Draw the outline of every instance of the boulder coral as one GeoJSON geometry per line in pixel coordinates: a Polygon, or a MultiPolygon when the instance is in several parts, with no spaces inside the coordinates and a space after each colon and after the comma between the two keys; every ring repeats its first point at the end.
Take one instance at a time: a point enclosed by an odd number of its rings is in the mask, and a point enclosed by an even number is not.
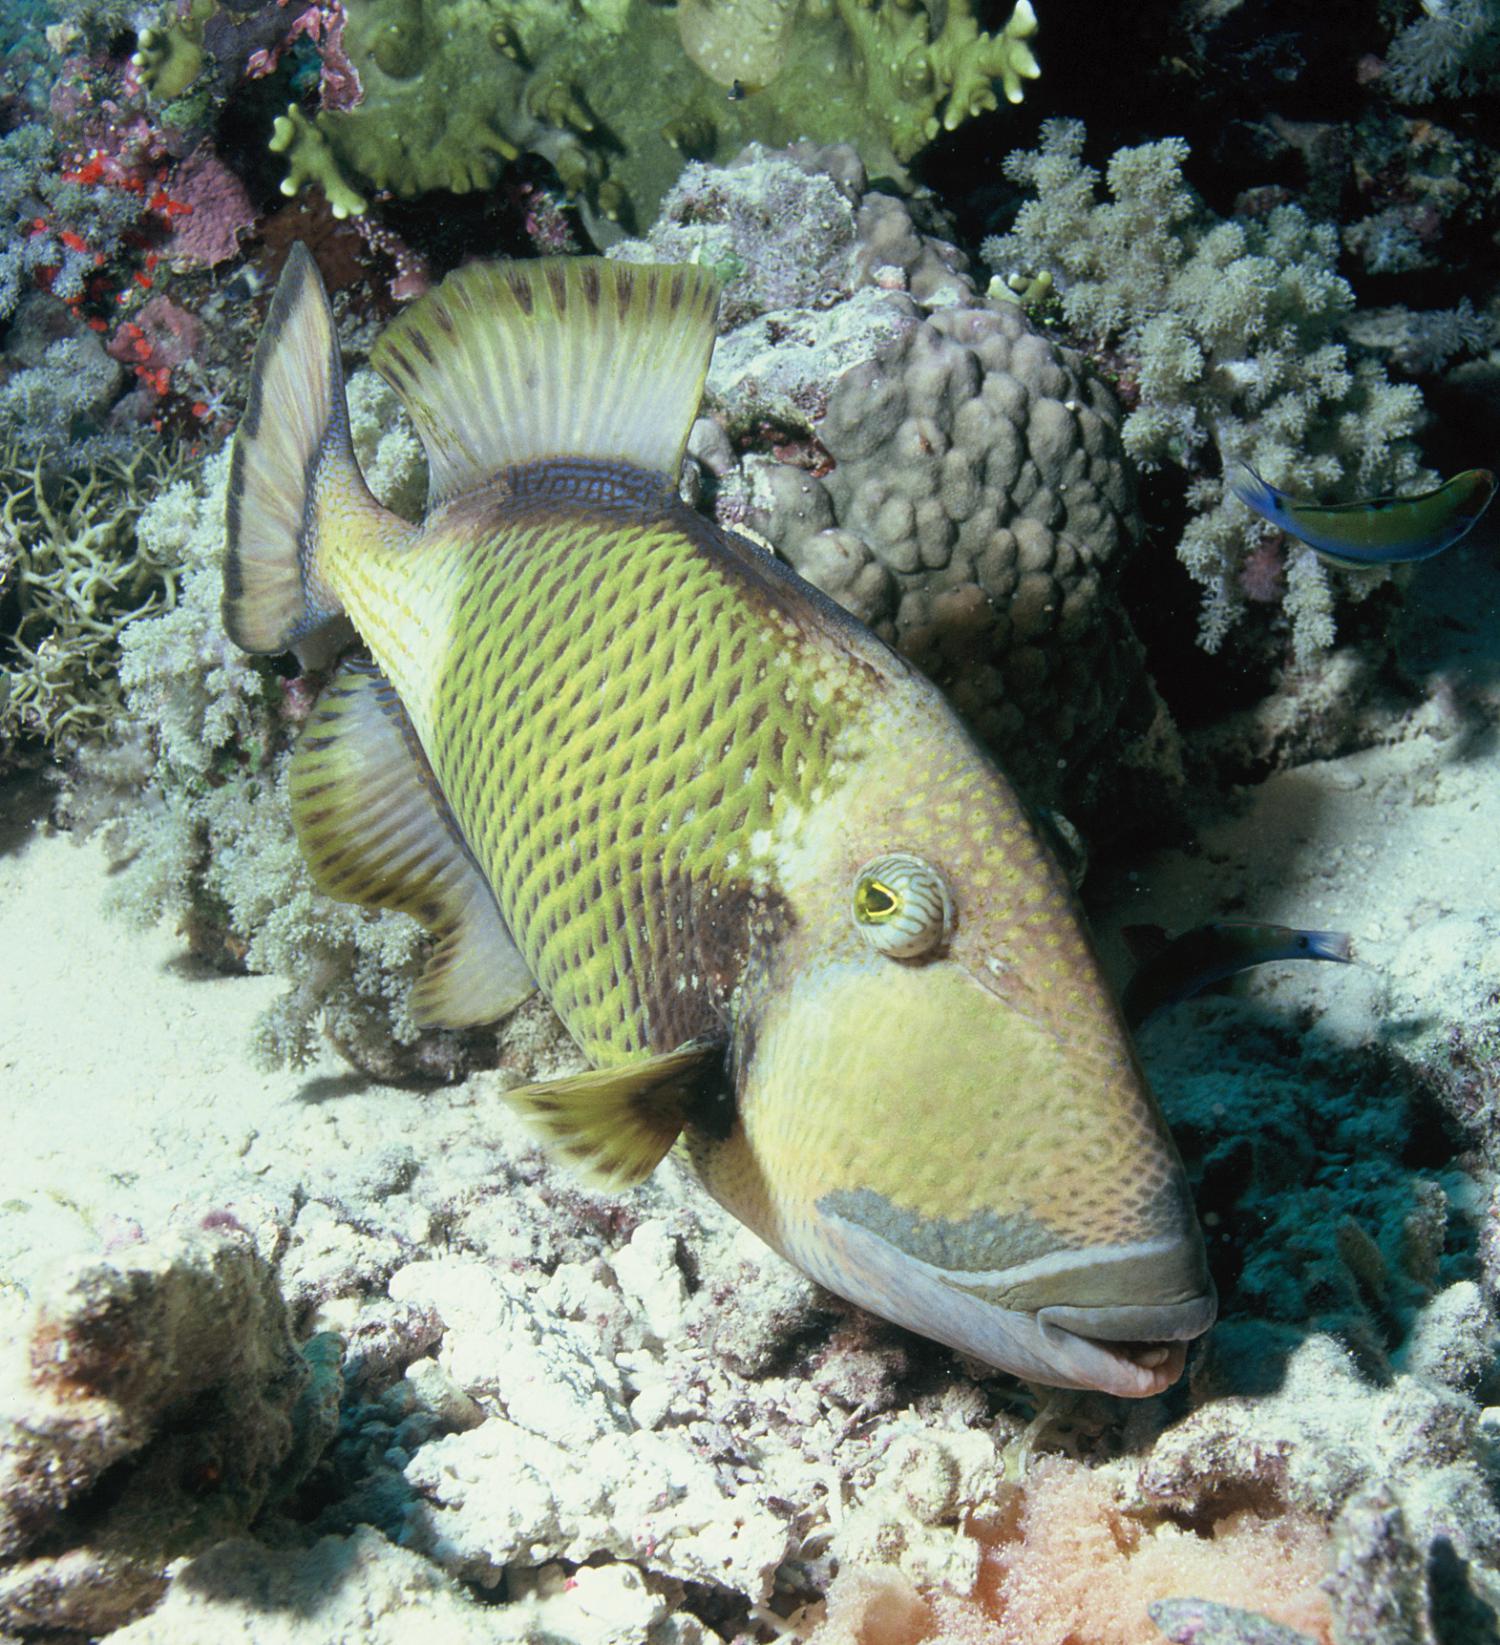
{"type": "Polygon", "coordinates": [[[853,150],[800,145],[775,153],[752,146],[727,167],[691,166],[668,196],[651,235],[616,248],[622,257],[708,262],[725,274],[724,319],[700,420],[690,441],[707,503],[726,524],[750,526],[799,571],[887,638],[944,687],[971,724],[1041,802],[1088,803],[1134,767],[1170,784],[1177,775],[1175,734],[1145,671],[1141,651],[1115,593],[1115,581],[1135,542],[1133,495],[1115,398],[1079,357],[1035,329],[1016,305],[977,295],[957,249],[921,232],[904,200],[872,188],[853,150]],[[784,231],[789,220],[807,227],[793,240],[784,231]]]}

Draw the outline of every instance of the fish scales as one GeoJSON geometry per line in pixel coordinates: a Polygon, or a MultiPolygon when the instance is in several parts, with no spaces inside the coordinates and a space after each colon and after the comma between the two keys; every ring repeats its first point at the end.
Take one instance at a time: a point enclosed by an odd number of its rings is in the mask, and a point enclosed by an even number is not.
{"type": "Polygon", "coordinates": [[[770,911],[764,869],[775,819],[832,780],[833,750],[861,669],[850,665],[839,687],[815,701],[812,676],[825,679],[830,661],[778,607],[770,576],[743,562],[711,527],[647,477],[618,470],[619,503],[580,503],[565,464],[551,477],[530,476],[527,495],[507,497],[487,509],[482,531],[462,540],[448,667],[436,691],[433,727],[423,736],[445,793],[541,986],[591,1061],[618,1061],[643,1049],[665,1050],[720,1026],[745,957],[711,936],[715,901],[770,911]]]}
{"type": "Polygon", "coordinates": [[[432,932],[435,950],[411,997],[418,1020],[459,1025],[498,1020],[539,985],[591,1063],[590,1070],[506,1093],[561,1156],[612,1186],[640,1181],[674,1148],[716,1199],[816,1280],[890,1319],[1034,1380],[1142,1397],[1170,1385],[1215,1307],[1184,1172],[1101,970],[1069,882],[1023,804],[930,681],[771,555],[687,509],[675,483],[713,340],[713,283],[705,273],[578,259],[464,268],[395,321],[370,356],[404,397],[430,460],[430,506],[420,527],[396,520],[370,498],[349,444],[331,315],[309,257],[296,252],[273,300],[231,469],[225,624],[246,649],[278,650],[347,615],[372,655],[344,661],[310,716],[288,776],[297,835],[316,882],[335,897],[410,912],[432,932]]]}

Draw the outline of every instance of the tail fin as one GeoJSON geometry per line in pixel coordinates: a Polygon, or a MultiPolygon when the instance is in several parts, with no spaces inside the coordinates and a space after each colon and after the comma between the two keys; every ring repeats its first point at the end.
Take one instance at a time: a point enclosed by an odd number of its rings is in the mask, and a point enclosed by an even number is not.
{"type": "Polygon", "coordinates": [[[284,651],[342,611],[325,578],[328,544],[352,526],[395,521],[371,497],[353,454],[338,344],[332,314],[314,260],[301,243],[295,245],[281,276],[256,353],[247,408],[233,445],[226,517],[227,544],[222,612],[226,632],[243,650],[264,653],[284,651]]]}
{"type": "Polygon", "coordinates": [[[370,362],[400,395],[419,432],[430,463],[429,509],[483,486],[505,467],[554,457],[624,462],[662,474],[675,486],[687,435],[695,417],[715,337],[718,283],[709,270],[694,265],[636,265],[596,258],[550,258],[537,261],[471,264],[448,277],[389,325],[371,352],[370,362]]]}
{"type": "Polygon", "coordinates": [[[1274,525],[1284,526],[1286,495],[1268,483],[1245,462],[1237,461],[1228,466],[1225,477],[1226,485],[1230,493],[1252,510],[1274,525]]]}

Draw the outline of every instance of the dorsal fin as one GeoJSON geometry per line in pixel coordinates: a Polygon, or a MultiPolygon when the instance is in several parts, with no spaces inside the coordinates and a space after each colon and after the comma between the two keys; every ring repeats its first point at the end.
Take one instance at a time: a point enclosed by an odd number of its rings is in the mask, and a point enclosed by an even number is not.
{"type": "Polygon", "coordinates": [[[675,485],[714,343],[718,285],[709,270],[691,265],[636,265],[597,258],[549,258],[531,262],[475,263],[455,272],[392,323],[372,349],[369,361],[401,397],[419,432],[429,460],[429,508],[436,508],[486,484],[507,466],[560,457],[618,461],[665,474],[675,485]]]}
{"type": "Polygon", "coordinates": [[[275,292],[255,358],[246,410],[233,441],[226,512],[223,620],[230,637],[244,650],[273,654],[307,639],[341,612],[325,574],[330,553],[372,542],[394,544],[412,536],[412,528],[372,498],[352,450],[339,347],[332,312],[313,258],[303,244],[294,244],[275,292]]]}

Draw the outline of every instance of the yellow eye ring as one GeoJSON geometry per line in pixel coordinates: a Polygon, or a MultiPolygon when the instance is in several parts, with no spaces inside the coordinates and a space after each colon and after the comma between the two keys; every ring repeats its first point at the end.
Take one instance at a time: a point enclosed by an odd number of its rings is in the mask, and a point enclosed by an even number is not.
{"type": "Polygon", "coordinates": [[[943,877],[932,866],[914,854],[899,852],[886,854],[865,864],[855,877],[852,902],[855,923],[875,950],[894,958],[913,958],[932,951],[943,941],[951,921],[951,904],[943,877]]]}

